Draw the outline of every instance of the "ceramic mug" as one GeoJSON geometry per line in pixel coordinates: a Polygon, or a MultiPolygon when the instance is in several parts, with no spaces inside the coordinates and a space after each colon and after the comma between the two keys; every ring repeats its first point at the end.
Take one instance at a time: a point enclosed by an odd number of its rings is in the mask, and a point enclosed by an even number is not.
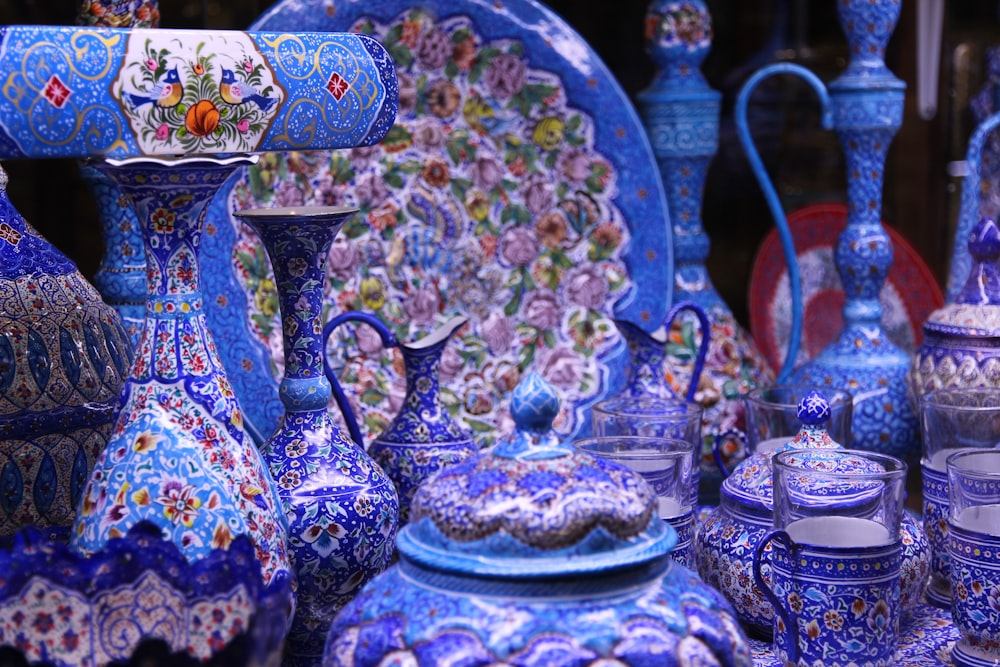
{"type": "MultiPolygon", "coordinates": [[[[675,439],[690,442],[696,454],[695,464],[699,461],[702,444],[702,427],[704,408],[696,402],[642,395],[638,397],[621,396],[597,402],[592,409],[592,432],[594,437],[623,436],[634,436],[675,439]]],[[[700,482],[700,466],[696,464],[692,472],[692,506],[697,505],[697,493],[700,482]]]]}
{"type": "Polygon", "coordinates": [[[671,552],[671,559],[688,568],[694,567],[693,541],[695,528],[694,503],[697,497],[696,471],[697,461],[694,447],[690,442],[678,439],[636,436],[603,436],[577,440],[573,444],[577,450],[618,462],[638,473],[650,484],[657,496],[659,517],[672,526],[678,535],[677,543],[671,552]]]}
{"type": "Polygon", "coordinates": [[[892,664],[898,649],[902,547],[899,530],[902,515],[906,464],[894,457],[861,450],[813,449],[783,451],[774,456],[774,529],[755,547],[753,567],[755,582],[775,609],[774,642],[775,653],[784,665],[882,667],[892,664]]]}
{"type": "Polygon", "coordinates": [[[994,448],[1000,440],[1000,388],[979,387],[942,389],[932,391],[922,396],[920,403],[920,414],[923,448],[921,461],[923,512],[923,525],[931,550],[931,571],[926,590],[926,600],[937,606],[949,608],[952,601],[948,541],[949,487],[945,462],[952,454],[965,449],[994,448]]]}
{"type": "Polygon", "coordinates": [[[1000,450],[967,450],[950,455],[946,461],[949,490],[948,536],[949,576],[952,593],[952,618],[961,635],[952,650],[952,661],[956,667],[977,667],[1000,664],[1000,450]]]}

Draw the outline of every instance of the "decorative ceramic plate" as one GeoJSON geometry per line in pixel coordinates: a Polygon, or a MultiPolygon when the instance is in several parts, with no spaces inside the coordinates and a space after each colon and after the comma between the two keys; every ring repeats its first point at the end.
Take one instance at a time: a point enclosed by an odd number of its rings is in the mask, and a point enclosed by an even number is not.
{"type": "MultiPolygon", "coordinates": [[[[208,214],[202,261],[218,268],[203,281],[209,319],[237,394],[257,429],[267,436],[281,411],[277,389],[283,355],[275,289],[266,255],[253,233],[232,220],[231,211],[252,207],[346,204],[360,207],[360,214],[343,228],[329,256],[326,304],[332,314],[357,309],[375,313],[402,341],[418,338],[458,313],[470,317],[470,324],[456,335],[442,359],[443,400],[482,443],[513,428],[507,410],[509,394],[524,371],[535,370],[561,391],[563,408],[554,426],[563,435],[589,429],[589,406],[622,386],[627,352],[610,319],[616,315],[656,330],[670,302],[673,270],[666,202],[657,166],[638,116],[610,73],[584,41],[556,15],[529,0],[433,0],[427,1],[281,0],[255,23],[256,30],[350,31],[371,34],[385,45],[397,63],[401,107],[395,126],[380,146],[330,153],[269,154],[220,193],[208,214]]],[[[363,418],[366,439],[380,432],[398,409],[405,390],[401,359],[395,350],[383,351],[372,328],[362,325],[339,333],[328,352],[349,397],[363,418]]]]}
{"type": "MultiPolygon", "coordinates": [[[[900,632],[899,650],[895,663],[909,667],[939,667],[952,665],[951,648],[961,635],[954,625],[949,611],[921,603],[915,609],[911,617],[903,621],[900,632]]],[[[771,643],[756,640],[750,641],[755,667],[779,667],[782,663],[776,658],[771,643]]]]}
{"type": "MultiPolygon", "coordinates": [[[[843,328],[843,287],[834,262],[834,249],[839,235],[847,223],[847,207],[839,203],[820,203],[801,208],[787,217],[798,259],[803,293],[803,324],[802,339],[795,366],[814,357],[836,338],[843,328]]],[[[883,312],[882,323],[890,339],[903,350],[914,351],[923,339],[922,325],[933,311],[943,305],[943,294],[932,274],[920,256],[899,233],[883,224],[890,237],[894,250],[894,259],[880,297],[883,312]]],[[[781,368],[786,353],[791,321],[791,299],[787,271],[776,229],[772,229],[760,247],[753,264],[749,294],[749,314],[752,335],[772,368],[781,368]]]]}

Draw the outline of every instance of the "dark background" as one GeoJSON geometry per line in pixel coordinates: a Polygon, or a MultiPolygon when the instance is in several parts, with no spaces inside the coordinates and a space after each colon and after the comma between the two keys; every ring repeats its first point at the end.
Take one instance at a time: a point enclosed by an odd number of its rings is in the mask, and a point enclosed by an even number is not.
{"type": "MultiPolygon", "coordinates": [[[[703,68],[709,83],[724,94],[720,150],[709,172],[702,216],[713,243],[708,267],[718,290],[745,324],[747,288],[754,252],[773,224],[738,143],[731,122],[732,101],[749,73],[768,62],[793,61],[810,67],[826,82],[836,77],[846,62],[846,45],[836,17],[834,0],[707,0],[716,27],[713,48],[703,68]]],[[[915,107],[916,53],[916,1],[906,0],[886,58],[891,70],[908,84],[904,123],[891,148],[886,171],[882,217],[917,249],[941,284],[945,278],[957,209],[959,179],[948,176],[948,163],[963,159],[972,124],[966,104],[983,84],[984,48],[1000,41],[1000,12],[997,1],[969,0],[945,3],[945,32],[942,42],[938,113],[930,122],[918,117],[915,107]]],[[[753,129],[787,211],[812,202],[846,199],[841,151],[833,134],[819,130],[815,99],[803,86],[781,85],[763,93],[753,107],[753,129]]],[[[76,262],[88,278],[97,270],[102,248],[96,210],[72,160],[26,161],[6,162],[11,199],[30,222],[76,262]]],[[[547,3],[590,43],[632,98],[649,83],[654,71],[641,42],[645,1],[553,0],[547,3]]],[[[273,3],[266,0],[160,0],[161,27],[244,28],[273,3]]],[[[78,4],[77,0],[0,0],[0,23],[73,24],[78,4]]]]}

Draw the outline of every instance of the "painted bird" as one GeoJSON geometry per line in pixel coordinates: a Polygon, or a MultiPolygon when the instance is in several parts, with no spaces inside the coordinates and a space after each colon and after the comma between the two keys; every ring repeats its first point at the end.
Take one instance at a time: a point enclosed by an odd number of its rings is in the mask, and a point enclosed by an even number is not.
{"type": "Polygon", "coordinates": [[[220,84],[220,93],[223,100],[228,104],[237,105],[250,101],[255,103],[261,110],[266,112],[277,100],[273,98],[265,97],[259,94],[255,88],[248,84],[237,81],[234,71],[227,69],[222,69],[222,76],[220,84]]]}
{"type": "Polygon", "coordinates": [[[137,108],[147,103],[154,104],[162,108],[170,108],[175,106],[181,101],[183,90],[177,68],[171,68],[161,78],[151,89],[139,92],[142,94],[124,93],[133,109],[137,108]]]}

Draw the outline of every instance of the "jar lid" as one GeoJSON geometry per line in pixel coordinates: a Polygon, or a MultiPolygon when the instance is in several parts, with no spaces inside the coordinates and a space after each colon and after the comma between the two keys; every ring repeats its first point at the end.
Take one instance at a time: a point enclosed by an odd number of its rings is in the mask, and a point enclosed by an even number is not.
{"type": "Polygon", "coordinates": [[[757,453],[743,460],[722,483],[721,490],[722,498],[762,513],[771,513],[773,506],[773,478],[772,459],[777,453],[793,449],[843,449],[842,445],[831,438],[825,426],[831,416],[829,402],[822,393],[814,390],[801,399],[797,408],[797,417],[802,423],[800,430],[790,441],[770,451],[757,453]]]}
{"type": "Polygon", "coordinates": [[[968,251],[974,262],[968,278],[956,297],[954,303],[949,303],[933,312],[923,327],[926,334],[983,338],[1000,337],[1000,268],[997,263],[1000,258],[1000,229],[992,219],[982,218],[973,229],[967,241],[968,251]]]}
{"type": "Polygon", "coordinates": [[[428,567],[463,574],[516,578],[532,578],[607,572],[646,563],[668,555],[678,539],[673,529],[658,517],[655,492],[641,476],[621,464],[575,450],[550,429],[559,405],[553,388],[536,374],[530,374],[518,385],[510,406],[517,427],[513,436],[485,452],[445,468],[418,489],[411,507],[411,522],[400,531],[396,544],[402,557],[428,567]]]}

